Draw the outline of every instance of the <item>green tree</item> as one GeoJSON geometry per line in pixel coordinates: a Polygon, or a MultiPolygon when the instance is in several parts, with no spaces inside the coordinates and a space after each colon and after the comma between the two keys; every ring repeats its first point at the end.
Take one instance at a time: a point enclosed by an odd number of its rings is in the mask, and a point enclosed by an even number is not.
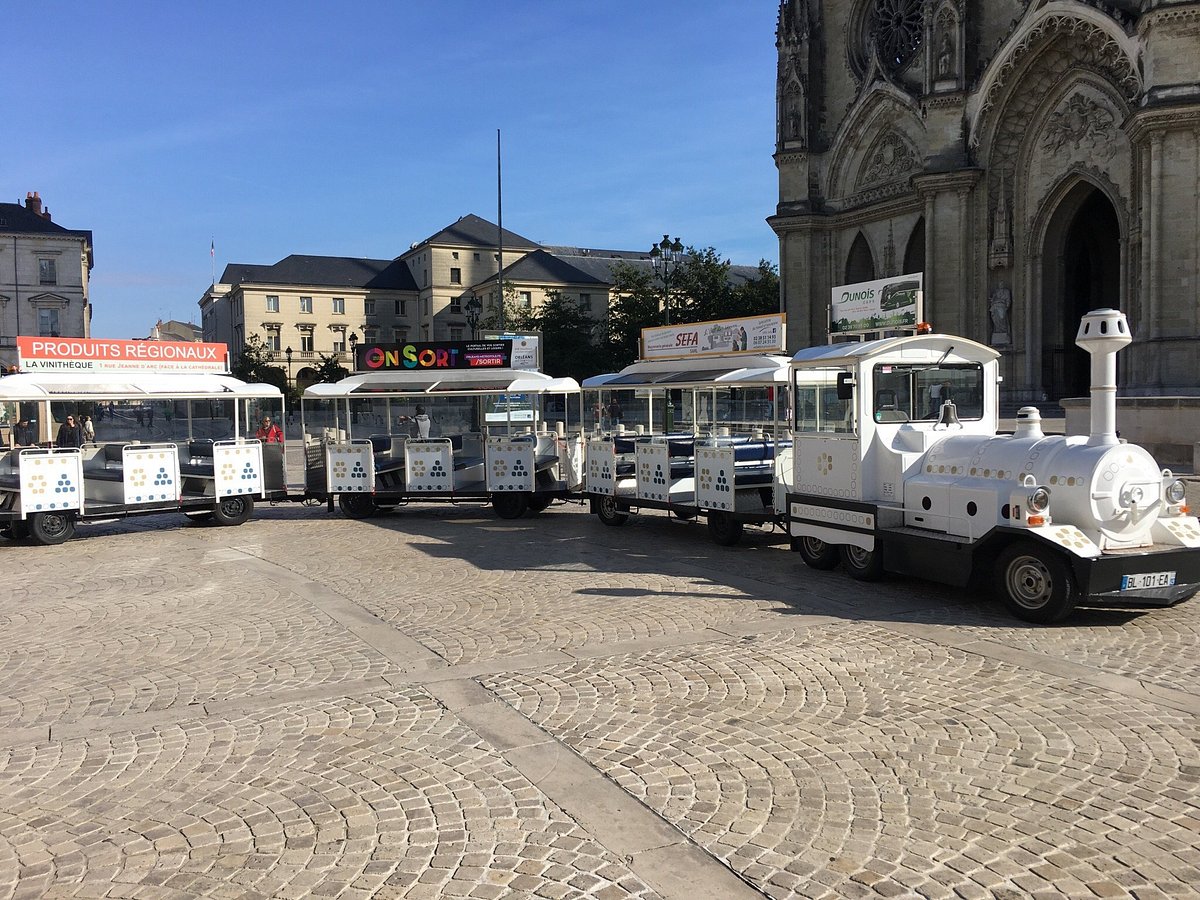
{"type": "Polygon", "coordinates": [[[713,247],[700,250],[689,248],[680,267],[672,276],[670,282],[672,306],[670,319],[672,323],[698,322],[731,317],[735,302],[735,289],[730,282],[731,263],[719,257],[713,247]]]}
{"type": "Polygon", "coordinates": [[[558,291],[547,291],[547,300],[533,312],[531,324],[541,335],[543,371],[555,377],[572,377],[579,380],[602,371],[607,357],[603,347],[596,345],[596,322],[572,300],[566,298],[558,291]]]}
{"type": "Polygon", "coordinates": [[[349,373],[340,363],[336,355],[318,354],[321,362],[313,369],[314,375],[311,383],[331,383],[339,381],[346,377],[349,373]]]}
{"type": "Polygon", "coordinates": [[[758,263],[758,276],[747,281],[735,288],[731,309],[734,316],[752,316],[767,315],[780,312],[780,281],[777,268],[765,259],[758,263]]]}
{"type": "Polygon", "coordinates": [[[662,287],[656,283],[652,272],[624,262],[618,262],[611,269],[612,284],[608,316],[600,335],[606,361],[605,369],[615,371],[636,360],[640,354],[641,329],[662,324],[662,287]]]}

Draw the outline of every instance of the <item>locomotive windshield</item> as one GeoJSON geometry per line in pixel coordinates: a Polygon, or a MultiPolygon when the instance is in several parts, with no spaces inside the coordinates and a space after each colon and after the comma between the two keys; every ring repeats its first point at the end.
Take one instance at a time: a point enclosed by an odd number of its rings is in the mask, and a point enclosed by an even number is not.
{"type": "Polygon", "coordinates": [[[873,414],[875,422],[896,422],[937,419],[942,404],[948,400],[954,402],[959,420],[977,420],[983,417],[983,369],[979,364],[951,364],[928,366],[889,363],[876,365],[873,374],[875,392],[873,414]]]}

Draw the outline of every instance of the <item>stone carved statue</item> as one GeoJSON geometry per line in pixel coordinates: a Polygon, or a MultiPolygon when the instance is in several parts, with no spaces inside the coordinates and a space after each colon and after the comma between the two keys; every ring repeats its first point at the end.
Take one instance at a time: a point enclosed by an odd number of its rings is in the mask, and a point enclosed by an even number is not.
{"type": "Polygon", "coordinates": [[[786,140],[804,140],[804,99],[802,87],[797,84],[793,84],[787,95],[785,102],[785,109],[784,134],[786,140]]]}
{"type": "Polygon", "coordinates": [[[988,309],[992,330],[992,343],[1009,343],[1010,327],[1010,321],[1009,317],[1012,300],[1012,294],[1006,283],[1002,283],[992,291],[988,303],[988,309]]]}
{"type": "Polygon", "coordinates": [[[938,78],[950,78],[955,76],[955,52],[954,41],[949,27],[944,27],[939,41],[936,62],[936,73],[938,78]]]}

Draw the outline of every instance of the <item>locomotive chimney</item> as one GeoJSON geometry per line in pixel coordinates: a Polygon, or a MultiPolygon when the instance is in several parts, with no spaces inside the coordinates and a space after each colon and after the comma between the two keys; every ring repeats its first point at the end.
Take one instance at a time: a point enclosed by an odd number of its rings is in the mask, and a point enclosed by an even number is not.
{"type": "Polygon", "coordinates": [[[1076,344],[1091,355],[1090,402],[1090,425],[1089,446],[1117,444],[1116,423],[1116,354],[1132,340],[1126,316],[1117,309],[1092,310],[1083,317],[1076,338],[1076,344]]]}

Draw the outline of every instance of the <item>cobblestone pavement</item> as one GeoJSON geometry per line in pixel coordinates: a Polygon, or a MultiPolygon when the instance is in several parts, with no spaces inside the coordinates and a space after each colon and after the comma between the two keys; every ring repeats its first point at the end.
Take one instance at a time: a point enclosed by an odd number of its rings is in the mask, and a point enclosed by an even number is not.
{"type": "Polygon", "coordinates": [[[317,507],[260,507],[251,523],[230,530],[157,517],[91,528],[61,548],[0,544],[0,897],[656,898],[925,897],[1200,897],[1200,599],[1164,611],[1084,610],[1062,628],[1023,627],[989,600],[911,579],[868,585],[805,568],[775,535],[753,531],[739,548],[714,547],[702,526],[651,514],[608,529],[577,506],[557,507],[535,518],[501,522],[485,507],[416,506],[376,520],[351,521],[317,507]]]}

